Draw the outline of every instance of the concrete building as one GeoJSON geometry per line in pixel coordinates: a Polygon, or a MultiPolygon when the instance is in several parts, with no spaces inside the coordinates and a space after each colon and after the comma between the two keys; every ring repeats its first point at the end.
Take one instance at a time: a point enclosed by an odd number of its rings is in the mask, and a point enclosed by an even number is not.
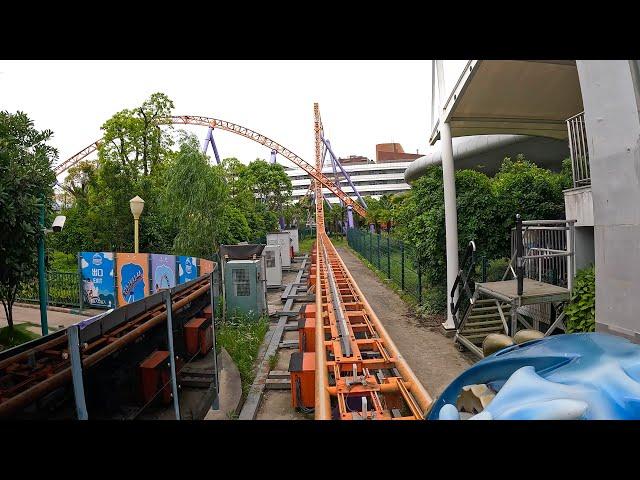
{"type": "MultiPolygon", "coordinates": [[[[576,219],[575,260],[577,269],[595,261],[596,273],[596,330],[624,336],[636,342],[640,341],[640,318],[633,300],[640,295],[640,153],[640,67],[638,61],[617,60],[613,61],[487,61],[473,60],[468,63],[449,97],[445,99],[441,61],[437,62],[433,76],[438,75],[439,100],[434,97],[437,119],[429,141],[435,151],[413,163],[405,177],[409,181],[418,177],[428,164],[443,163],[447,241],[447,277],[450,290],[457,273],[458,262],[454,172],[462,145],[470,146],[474,139],[453,141],[453,137],[479,135],[475,150],[484,142],[513,142],[516,136],[527,136],[528,141],[541,145],[548,139],[558,139],[568,145],[572,161],[574,187],[565,192],[566,219],[576,219]]],[[[463,155],[467,166],[480,163],[472,148],[463,155]]],[[[450,314],[444,327],[452,327],[450,314]]]]}
{"type": "MultiPolygon", "coordinates": [[[[409,190],[410,186],[404,181],[404,173],[413,159],[422,156],[418,154],[408,154],[404,152],[400,144],[377,144],[376,149],[377,154],[383,152],[387,149],[387,155],[375,162],[365,157],[352,155],[346,158],[339,158],[340,162],[344,167],[361,196],[370,196],[377,198],[386,194],[394,194],[409,190]]],[[[295,202],[307,194],[310,183],[310,179],[307,173],[301,169],[285,168],[288,175],[292,179],[293,190],[292,195],[295,202]]],[[[356,202],[357,198],[347,181],[339,175],[340,188],[356,202]]],[[[322,173],[334,181],[334,172],[328,159],[322,173]]],[[[328,190],[324,188],[323,192],[326,199],[331,203],[339,203],[339,199],[328,190]]]]}

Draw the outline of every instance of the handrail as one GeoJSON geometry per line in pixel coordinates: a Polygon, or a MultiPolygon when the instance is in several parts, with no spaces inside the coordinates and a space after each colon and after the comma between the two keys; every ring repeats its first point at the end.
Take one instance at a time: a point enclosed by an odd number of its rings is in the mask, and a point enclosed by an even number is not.
{"type": "Polygon", "coordinates": [[[470,304],[474,303],[473,293],[470,288],[470,284],[474,284],[474,291],[475,289],[475,285],[471,277],[475,267],[475,258],[476,246],[474,241],[470,241],[467,246],[465,253],[461,263],[458,274],[450,292],[450,309],[456,325],[456,330],[459,326],[459,322],[457,314],[460,308],[462,301],[462,296],[458,297],[454,304],[455,295],[459,285],[460,285],[468,297],[470,304]]]}

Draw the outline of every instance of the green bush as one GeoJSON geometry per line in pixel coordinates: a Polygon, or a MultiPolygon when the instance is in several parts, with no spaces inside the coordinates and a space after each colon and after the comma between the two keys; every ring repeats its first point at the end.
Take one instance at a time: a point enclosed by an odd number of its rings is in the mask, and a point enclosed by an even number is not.
{"type": "MultiPolygon", "coordinates": [[[[498,259],[489,260],[487,263],[487,276],[486,281],[500,281],[508,267],[509,263],[509,259],[505,258],[496,258],[498,259]]],[[[479,260],[476,269],[476,275],[475,279],[480,282],[482,278],[482,260],[479,260]]]]}
{"type": "Polygon", "coordinates": [[[442,314],[447,311],[448,295],[445,287],[441,285],[435,285],[425,289],[423,296],[423,301],[418,310],[420,314],[442,314]]]}
{"type": "Polygon", "coordinates": [[[565,308],[567,333],[584,332],[591,332],[595,331],[595,268],[592,266],[579,271],[576,276],[570,303],[565,308]]]}

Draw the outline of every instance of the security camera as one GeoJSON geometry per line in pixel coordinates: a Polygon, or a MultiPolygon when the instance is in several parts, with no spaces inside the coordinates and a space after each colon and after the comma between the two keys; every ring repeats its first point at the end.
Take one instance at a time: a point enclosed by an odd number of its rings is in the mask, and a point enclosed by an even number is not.
{"type": "Polygon", "coordinates": [[[53,222],[52,226],[52,230],[55,232],[60,232],[63,228],[66,220],[66,216],[65,216],[59,215],[61,216],[56,216],[55,220],[53,222]]]}

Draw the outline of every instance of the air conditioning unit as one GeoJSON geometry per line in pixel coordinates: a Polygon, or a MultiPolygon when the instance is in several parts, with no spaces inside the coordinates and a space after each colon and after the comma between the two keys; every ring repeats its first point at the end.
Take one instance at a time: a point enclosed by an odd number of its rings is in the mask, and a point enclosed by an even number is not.
{"type": "Polygon", "coordinates": [[[283,230],[283,232],[289,232],[291,239],[294,253],[297,254],[299,253],[299,235],[298,230],[297,228],[293,229],[294,228],[291,229],[283,230]]]}
{"type": "Polygon", "coordinates": [[[281,251],[282,263],[282,267],[287,269],[291,267],[291,237],[289,233],[285,231],[282,232],[270,233],[267,234],[267,245],[281,245],[282,249],[281,251]]]}
{"type": "Polygon", "coordinates": [[[266,245],[262,254],[262,258],[265,265],[266,275],[266,282],[267,288],[273,287],[274,288],[282,287],[282,264],[281,245],[266,245]]]}
{"type": "Polygon", "coordinates": [[[227,315],[232,315],[236,312],[240,313],[260,315],[267,313],[266,282],[263,264],[261,260],[230,260],[225,263],[224,268],[225,296],[225,302],[227,315]]]}

